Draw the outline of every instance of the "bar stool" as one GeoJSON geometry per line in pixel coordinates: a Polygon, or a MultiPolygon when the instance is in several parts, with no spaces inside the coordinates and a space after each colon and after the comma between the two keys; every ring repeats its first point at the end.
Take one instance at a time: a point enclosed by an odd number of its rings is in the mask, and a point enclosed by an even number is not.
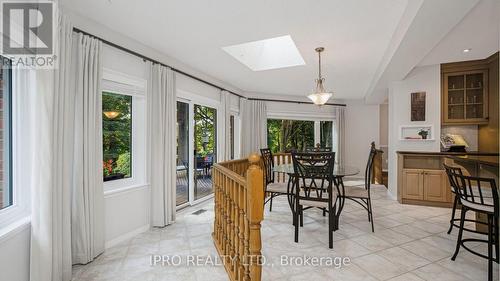
{"type": "MultiPolygon", "coordinates": [[[[460,222],[460,218],[455,218],[456,211],[457,205],[459,201],[459,196],[456,190],[457,190],[458,186],[456,186],[455,182],[452,177],[452,174],[455,173],[462,175],[463,174],[461,168],[444,165],[447,171],[449,170],[454,173],[449,173],[447,172],[449,183],[450,183],[451,191],[454,196],[454,200],[452,208],[452,212],[451,216],[449,230],[448,228],[447,234],[450,234],[454,226],[458,228],[459,226],[460,225],[455,222],[460,222]]],[[[469,222],[473,220],[471,220],[465,219],[467,220],[464,220],[469,222]]]]}
{"type": "Polygon", "coordinates": [[[493,261],[499,264],[499,225],[498,227],[499,213],[498,190],[494,179],[466,176],[449,166],[444,165],[450,180],[456,187],[457,196],[459,196],[459,201],[462,206],[458,237],[457,238],[457,244],[455,252],[451,259],[455,260],[461,247],[476,255],[488,259],[488,280],[493,280],[493,261]],[[462,239],[463,231],[472,231],[464,227],[466,211],[471,211],[482,214],[487,215],[487,223],[476,221],[474,222],[483,224],[488,226],[488,233],[476,231],[473,232],[489,235],[487,240],[472,238],[468,238],[462,239]],[[467,242],[483,242],[488,244],[488,254],[487,256],[473,250],[466,245],[467,242]],[[495,257],[493,257],[493,247],[495,247],[495,257]]]}

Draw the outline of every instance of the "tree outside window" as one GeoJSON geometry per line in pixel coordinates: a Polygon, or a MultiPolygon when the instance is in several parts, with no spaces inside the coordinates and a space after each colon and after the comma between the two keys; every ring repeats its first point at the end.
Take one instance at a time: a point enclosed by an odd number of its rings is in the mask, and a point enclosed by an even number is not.
{"type": "Polygon", "coordinates": [[[314,136],[314,121],[293,120],[267,119],[268,137],[268,146],[273,153],[280,152],[288,152],[293,150],[302,151],[309,147],[315,147],[314,136]]]}
{"type": "Polygon", "coordinates": [[[131,163],[132,143],[132,97],[130,96],[106,92],[103,92],[102,99],[103,123],[103,167],[104,181],[114,180],[131,177],[132,173],[131,163]]]}

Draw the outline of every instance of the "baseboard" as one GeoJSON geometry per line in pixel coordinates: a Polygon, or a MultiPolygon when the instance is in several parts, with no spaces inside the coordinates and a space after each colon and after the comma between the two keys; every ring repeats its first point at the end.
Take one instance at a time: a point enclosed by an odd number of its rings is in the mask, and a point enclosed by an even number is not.
{"type": "Polygon", "coordinates": [[[124,234],[117,237],[109,241],[105,241],[105,249],[107,249],[130,239],[137,235],[149,230],[150,229],[150,225],[148,224],[141,227],[124,234]]]}

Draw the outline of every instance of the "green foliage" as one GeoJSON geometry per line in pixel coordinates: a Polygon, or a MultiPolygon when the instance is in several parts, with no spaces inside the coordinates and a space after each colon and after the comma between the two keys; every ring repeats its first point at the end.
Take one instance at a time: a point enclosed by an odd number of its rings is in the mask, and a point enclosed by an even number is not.
{"type": "Polygon", "coordinates": [[[196,154],[199,156],[206,156],[209,154],[215,154],[216,138],[216,109],[198,105],[194,105],[194,114],[195,128],[194,126],[195,146],[196,154]]]}
{"type": "Polygon", "coordinates": [[[268,146],[273,153],[294,150],[302,151],[309,147],[314,147],[314,121],[292,120],[286,120],[268,119],[267,125],[268,129],[268,146]]]}
{"type": "Polygon", "coordinates": [[[127,152],[127,153],[120,154],[116,162],[116,165],[115,172],[120,173],[125,175],[125,177],[130,177],[131,175],[131,157],[130,153],[127,152]]]}
{"type": "Polygon", "coordinates": [[[129,96],[103,92],[102,99],[102,106],[103,112],[114,111],[120,114],[116,117],[111,119],[103,114],[103,168],[104,176],[120,173],[130,176],[131,172],[130,167],[131,139],[132,139],[132,97],[129,96]],[[121,156],[122,158],[121,162],[125,161],[124,154],[128,154],[128,170],[123,170],[126,165],[122,164],[119,171],[117,162],[121,156]]]}

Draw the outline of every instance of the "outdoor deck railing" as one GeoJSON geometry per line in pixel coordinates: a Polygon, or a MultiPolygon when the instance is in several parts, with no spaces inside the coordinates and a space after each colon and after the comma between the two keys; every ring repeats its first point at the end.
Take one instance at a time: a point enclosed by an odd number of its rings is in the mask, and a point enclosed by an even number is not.
{"type": "Polygon", "coordinates": [[[249,158],[218,163],[214,165],[213,174],[213,184],[215,196],[215,217],[213,239],[218,252],[223,262],[229,277],[231,281],[261,281],[262,270],[261,241],[261,222],[263,218],[264,194],[263,170],[260,158],[257,154],[252,154],[249,158]]]}

